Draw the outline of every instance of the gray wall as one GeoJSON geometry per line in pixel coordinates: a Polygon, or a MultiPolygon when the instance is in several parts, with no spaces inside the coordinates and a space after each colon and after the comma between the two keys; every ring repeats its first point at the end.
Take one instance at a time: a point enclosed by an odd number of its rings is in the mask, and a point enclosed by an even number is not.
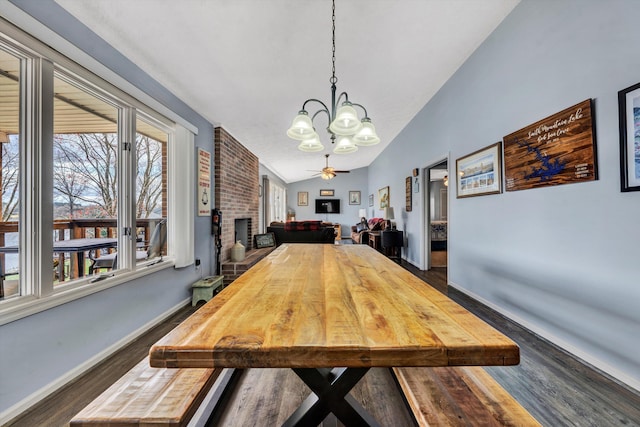
{"type": "MultiPolygon", "coordinates": [[[[457,199],[453,190],[449,193],[449,281],[554,342],[640,390],[640,308],[640,270],[638,259],[640,193],[620,193],[617,92],[640,81],[640,55],[636,54],[640,35],[640,2],[633,0],[523,0],[369,168],[369,188],[391,185],[391,205],[403,207],[404,179],[414,167],[425,167],[450,154],[449,177],[456,159],[493,143],[512,132],[588,98],[594,98],[599,181],[457,199]]],[[[414,205],[413,212],[404,213],[409,240],[408,259],[419,264],[423,256],[420,239],[422,207],[414,205]]]]}
{"type": "MultiPolygon", "coordinates": [[[[198,273],[193,266],[178,270],[170,269],[118,286],[34,315],[0,326],[0,424],[10,408],[35,393],[66,376],[73,370],[118,342],[178,306],[190,298],[190,284],[213,271],[209,217],[195,217],[195,256],[202,261],[202,271],[198,273]]],[[[213,153],[213,126],[184,104],[59,7],[53,0],[23,1],[12,1],[66,38],[196,126],[200,130],[195,139],[196,146],[213,153]]]]}
{"type": "Polygon", "coordinates": [[[336,223],[340,223],[342,228],[341,233],[344,237],[350,236],[351,226],[359,222],[358,209],[366,208],[369,213],[372,209],[368,207],[367,179],[368,180],[367,167],[353,170],[347,174],[339,174],[331,180],[324,180],[318,177],[289,184],[287,188],[287,209],[296,212],[296,220],[309,220],[316,219],[336,223]],[[315,200],[323,198],[336,199],[341,199],[341,214],[315,214],[315,200]],[[349,205],[349,191],[361,191],[361,205],[349,205]],[[303,191],[308,192],[308,206],[297,206],[297,193],[303,191]],[[334,189],[334,196],[320,196],[320,189],[334,189]]]}

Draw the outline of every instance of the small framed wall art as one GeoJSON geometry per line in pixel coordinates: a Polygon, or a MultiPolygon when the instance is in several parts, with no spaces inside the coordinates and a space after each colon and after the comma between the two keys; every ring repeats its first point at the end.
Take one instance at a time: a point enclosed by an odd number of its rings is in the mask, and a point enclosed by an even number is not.
{"type": "Polygon", "coordinates": [[[383,208],[389,207],[389,186],[387,186],[380,189],[379,190],[380,209],[385,209],[383,208]]]}
{"type": "Polygon", "coordinates": [[[320,192],[320,196],[334,196],[334,190],[332,189],[321,189],[320,192]]]}
{"type": "Polygon", "coordinates": [[[457,192],[457,198],[476,196],[502,193],[501,141],[491,145],[456,160],[457,192]]]}
{"type": "Polygon", "coordinates": [[[360,205],[361,203],[361,192],[359,191],[349,191],[349,204],[352,205],[360,205]]]}
{"type": "Polygon", "coordinates": [[[297,205],[300,206],[308,206],[308,192],[298,192],[298,198],[297,205]]]}
{"type": "Polygon", "coordinates": [[[635,85],[618,92],[619,114],[620,150],[620,158],[621,192],[640,191],[640,83],[635,85]]]}

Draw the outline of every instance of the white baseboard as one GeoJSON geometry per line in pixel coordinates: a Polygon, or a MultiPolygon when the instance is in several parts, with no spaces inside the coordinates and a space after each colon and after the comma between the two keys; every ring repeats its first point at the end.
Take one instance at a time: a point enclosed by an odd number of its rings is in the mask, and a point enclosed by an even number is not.
{"type": "Polygon", "coordinates": [[[626,373],[597,358],[581,349],[569,343],[547,330],[529,322],[515,314],[505,309],[458,285],[453,282],[449,281],[450,286],[492,309],[560,348],[576,357],[585,363],[603,372],[609,376],[614,380],[636,391],[640,391],[640,381],[631,377],[626,373]]]}
{"type": "Polygon", "coordinates": [[[148,330],[157,325],[184,307],[191,302],[191,298],[187,298],[167,311],[131,333],[96,355],[38,390],[12,406],[0,414],[0,425],[4,425],[19,415],[38,402],[83,374],[139,337],[145,334],[148,330]]]}

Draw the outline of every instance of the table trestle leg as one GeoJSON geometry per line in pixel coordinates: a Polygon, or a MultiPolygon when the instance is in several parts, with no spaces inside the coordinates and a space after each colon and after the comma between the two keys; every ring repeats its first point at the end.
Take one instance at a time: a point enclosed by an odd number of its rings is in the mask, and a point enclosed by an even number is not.
{"type": "Polygon", "coordinates": [[[332,369],[294,368],[294,371],[313,392],[289,418],[282,426],[307,426],[320,424],[331,412],[344,424],[350,426],[379,426],[376,420],[362,407],[358,401],[348,394],[355,384],[365,375],[369,368],[336,368],[332,369]]]}

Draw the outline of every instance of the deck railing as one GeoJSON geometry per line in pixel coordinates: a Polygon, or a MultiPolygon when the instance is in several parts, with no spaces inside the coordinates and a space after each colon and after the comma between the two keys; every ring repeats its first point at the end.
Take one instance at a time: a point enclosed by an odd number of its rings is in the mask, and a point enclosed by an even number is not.
{"type": "MultiPolygon", "coordinates": [[[[53,240],[56,241],[72,239],[104,237],[116,238],[118,236],[117,219],[92,218],[84,219],[76,219],[54,220],[53,229],[54,229],[53,240]]],[[[78,266],[71,266],[69,262],[69,254],[61,253],[54,254],[55,273],[58,281],[62,281],[67,280],[71,277],[77,277],[77,271],[75,272],[65,270],[65,265],[69,269],[73,268],[77,270],[78,266]]],[[[148,242],[151,236],[151,233],[156,224],[162,220],[162,218],[147,218],[136,220],[136,228],[135,232],[139,242],[148,242]]],[[[19,225],[17,221],[8,221],[4,222],[0,221],[0,246],[5,246],[7,243],[5,237],[6,233],[17,233],[19,230],[19,225]]],[[[7,273],[5,270],[5,258],[6,254],[0,252],[0,281],[7,273]]]]}

